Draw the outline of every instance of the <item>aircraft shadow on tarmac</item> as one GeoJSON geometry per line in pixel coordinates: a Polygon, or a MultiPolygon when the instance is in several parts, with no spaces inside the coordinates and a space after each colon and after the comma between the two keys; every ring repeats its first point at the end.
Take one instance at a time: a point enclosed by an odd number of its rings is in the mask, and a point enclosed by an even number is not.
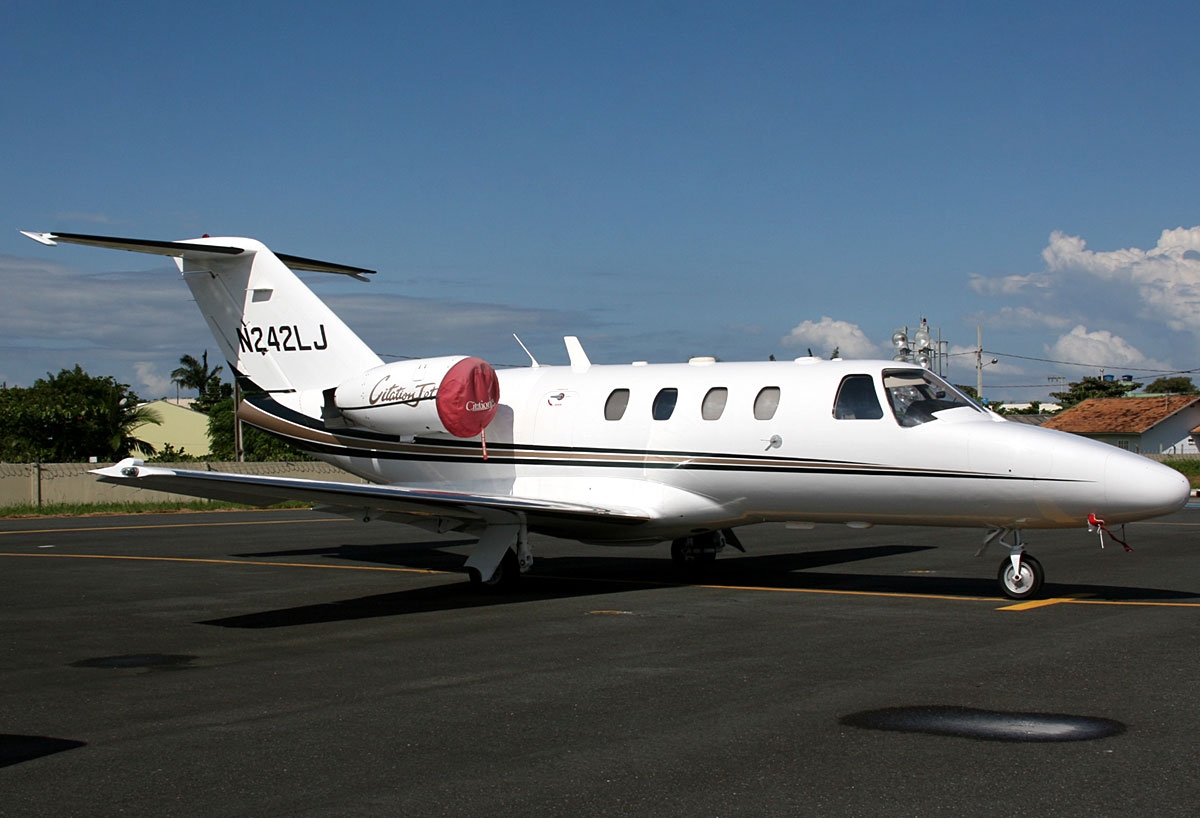
{"type": "MultiPolygon", "coordinates": [[[[929,550],[933,547],[901,544],[753,556],[749,555],[719,559],[708,571],[682,573],[666,556],[638,557],[623,555],[546,557],[539,555],[532,570],[514,591],[492,593],[472,587],[464,577],[461,583],[426,586],[388,593],[246,614],[204,621],[199,624],[248,629],[290,627],[321,623],[599,595],[672,586],[752,587],[766,589],[872,593],[935,597],[994,598],[1001,602],[993,576],[970,577],[822,572],[813,569],[929,550]]],[[[450,573],[462,573],[462,555],[442,549],[473,544],[466,540],[362,546],[346,545],[324,548],[236,554],[244,558],[319,557],[450,573]]],[[[1173,590],[1103,585],[1048,583],[1043,588],[1042,597],[1078,597],[1107,601],[1169,601],[1196,600],[1200,595],[1173,590]]]]}

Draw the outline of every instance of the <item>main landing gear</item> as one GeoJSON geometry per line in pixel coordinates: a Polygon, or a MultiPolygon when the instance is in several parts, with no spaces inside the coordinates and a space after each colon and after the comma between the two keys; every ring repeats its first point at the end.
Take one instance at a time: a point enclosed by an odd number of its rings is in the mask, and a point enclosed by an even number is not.
{"type": "Polygon", "coordinates": [[[517,553],[510,548],[506,551],[495,571],[489,579],[484,579],[478,568],[467,568],[467,575],[470,579],[472,588],[482,591],[492,591],[503,592],[516,590],[518,582],[521,578],[521,562],[517,558],[517,553]]]}
{"type": "Polygon", "coordinates": [[[702,572],[708,570],[715,563],[716,557],[727,545],[745,553],[745,549],[737,538],[732,529],[725,529],[677,539],[672,542],[671,548],[672,560],[676,569],[686,572],[702,572]]]}
{"type": "Polygon", "coordinates": [[[997,542],[1009,550],[1009,555],[1000,564],[998,574],[998,582],[1002,593],[1009,598],[1016,600],[1030,599],[1040,591],[1044,578],[1044,569],[1037,559],[1025,553],[1020,529],[994,529],[989,531],[980,550],[977,555],[982,555],[991,543],[997,542]]]}
{"type": "Polygon", "coordinates": [[[503,592],[515,589],[522,573],[528,571],[533,562],[532,550],[529,544],[526,523],[522,520],[516,523],[490,525],[481,533],[479,541],[468,558],[465,566],[472,586],[477,589],[503,592]]]}

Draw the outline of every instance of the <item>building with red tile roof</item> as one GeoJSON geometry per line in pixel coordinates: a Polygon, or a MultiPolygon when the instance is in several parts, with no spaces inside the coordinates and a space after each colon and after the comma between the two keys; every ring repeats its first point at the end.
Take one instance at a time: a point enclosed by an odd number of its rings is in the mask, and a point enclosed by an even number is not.
{"type": "Polygon", "coordinates": [[[1148,454],[1171,453],[1193,453],[1198,450],[1190,434],[1200,426],[1200,395],[1164,395],[1111,398],[1095,398],[1086,400],[1050,418],[1042,427],[1079,434],[1131,451],[1148,454]]]}

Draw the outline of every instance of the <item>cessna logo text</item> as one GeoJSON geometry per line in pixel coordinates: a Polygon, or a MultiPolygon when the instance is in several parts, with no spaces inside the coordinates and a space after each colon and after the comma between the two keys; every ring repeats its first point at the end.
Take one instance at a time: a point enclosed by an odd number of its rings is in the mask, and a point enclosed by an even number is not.
{"type": "Polygon", "coordinates": [[[385,376],[370,390],[369,401],[370,405],[402,403],[412,405],[424,400],[436,398],[438,391],[438,383],[426,383],[408,386],[396,384],[389,384],[390,376],[385,376]]]}
{"type": "Polygon", "coordinates": [[[238,328],[239,348],[241,352],[257,352],[263,354],[272,352],[324,350],[329,346],[324,325],[320,324],[316,331],[309,329],[302,331],[298,325],[260,326],[243,326],[238,328]]]}

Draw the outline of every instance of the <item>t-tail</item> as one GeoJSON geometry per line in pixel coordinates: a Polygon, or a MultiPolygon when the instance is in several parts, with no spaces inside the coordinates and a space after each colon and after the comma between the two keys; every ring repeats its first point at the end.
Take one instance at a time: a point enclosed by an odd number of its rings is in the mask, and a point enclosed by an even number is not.
{"type": "Polygon", "coordinates": [[[274,253],[259,241],[245,238],[211,237],[169,242],[61,233],[24,233],[43,244],[71,243],[173,256],[226,360],[247,387],[272,394],[277,402],[292,409],[312,411],[315,394],[339,384],[353,373],[363,372],[382,365],[379,357],[294,274],[293,269],[308,270],[349,275],[362,280],[373,271],[274,253]]]}
{"type": "MultiPolygon", "coordinates": [[[[227,362],[245,387],[270,396],[268,401],[308,417],[302,426],[309,429],[362,430],[396,436],[447,434],[461,438],[478,436],[497,414],[499,386],[494,368],[476,357],[456,356],[398,361],[386,364],[292,272],[296,269],[341,274],[364,280],[371,270],[274,253],[256,239],[206,237],[181,241],[160,241],[62,233],[22,233],[46,245],[69,243],[169,256],[174,258],[227,362]]],[[[272,418],[247,416],[252,424],[284,434],[272,418]]]]}

